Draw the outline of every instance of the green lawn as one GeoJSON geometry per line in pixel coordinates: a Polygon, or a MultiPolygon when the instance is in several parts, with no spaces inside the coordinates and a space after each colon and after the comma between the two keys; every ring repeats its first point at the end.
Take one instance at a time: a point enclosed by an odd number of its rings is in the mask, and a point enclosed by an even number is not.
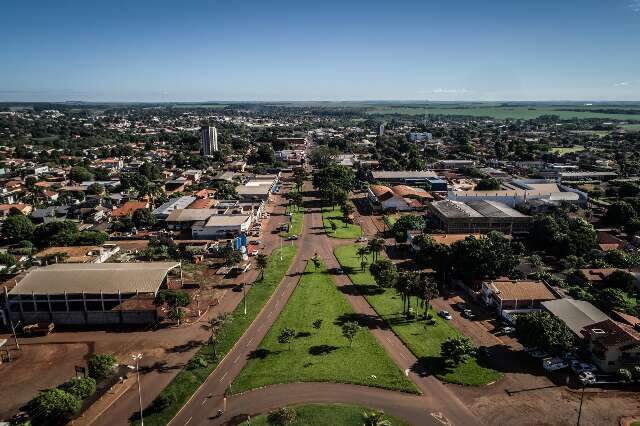
{"type": "Polygon", "coordinates": [[[268,265],[264,272],[264,278],[251,287],[246,295],[247,301],[247,316],[243,314],[243,302],[240,303],[232,314],[233,320],[225,327],[217,346],[219,356],[217,360],[212,360],[212,347],[208,345],[202,347],[197,353],[209,361],[208,366],[191,369],[183,369],[161,393],[153,403],[157,404],[163,398],[168,399],[169,403],[161,409],[151,406],[145,410],[145,425],[166,425],[215,368],[222,357],[229,351],[250,325],[274,291],[284,276],[291,263],[296,251],[296,246],[284,246],[281,250],[284,259],[280,262],[280,249],[276,249],[270,257],[268,265]]]}
{"type": "Polygon", "coordinates": [[[354,239],[359,237],[363,234],[360,226],[356,224],[346,223],[343,218],[342,213],[339,207],[336,205],[334,209],[328,208],[324,208],[322,213],[325,232],[331,237],[343,239],[354,239]],[[331,222],[335,223],[337,227],[335,233],[331,226],[331,222]]]}
{"type": "Polygon", "coordinates": [[[284,237],[295,235],[300,236],[302,232],[303,224],[304,207],[297,208],[292,206],[291,208],[287,207],[287,212],[290,212],[292,215],[290,219],[290,224],[288,232],[283,232],[280,234],[284,237]]]}
{"type": "MultiPolygon", "coordinates": [[[[362,426],[364,422],[363,414],[374,411],[374,410],[359,406],[340,404],[311,404],[288,407],[294,409],[296,413],[296,420],[290,425],[295,426],[333,426],[337,425],[346,426],[362,426]]],[[[245,426],[253,426],[270,425],[267,421],[267,415],[262,415],[241,424],[245,426]]],[[[389,421],[391,426],[407,426],[410,424],[392,416],[384,415],[383,419],[389,421]]]]}
{"type": "Polygon", "coordinates": [[[419,393],[415,386],[388,356],[367,328],[362,328],[354,338],[352,348],[342,335],[340,326],[343,322],[357,319],[346,299],[337,288],[323,265],[316,271],[310,261],[305,273],[284,309],[231,387],[232,392],[237,393],[272,384],[298,382],[330,382],[358,384],[414,393],[419,393]],[[278,343],[278,336],[283,328],[293,328],[297,334],[290,345],[278,343]],[[322,320],[321,328],[315,329],[312,324],[317,318],[322,320]]]}
{"type": "Polygon", "coordinates": [[[381,289],[376,286],[373,278],[367,268],[361,272],[360,259],[355,253],[359,245],[347,245],[336,249],[335,254],[344,270],[358,287],[376,311],[393,329],[417,358],[421,359],[431,372],[443,381],[467,385],[481,385],[493,382],[501,377],[500,373],[494,370],[480,366],[475,358],[456,367],[448,366],[440,355],[440,345],[446,339],[460,334],[457,330],[444,320],[432,312],[435,321],[435,325],[425,325],[424,321],[407,321],[402,313],[402,304],[401,299],[393,289],[381,289]]]}

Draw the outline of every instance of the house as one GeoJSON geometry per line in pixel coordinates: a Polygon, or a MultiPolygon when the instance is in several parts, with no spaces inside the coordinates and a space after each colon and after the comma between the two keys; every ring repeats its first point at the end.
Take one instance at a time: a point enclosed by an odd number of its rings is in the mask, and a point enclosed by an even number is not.
{"type": "Polygon", "coordinates": [[[597,233],[597,243],[599,247],[602,251],[608,251],[620,249],[624,249],[627,245],[625,241],[615,236],[608,232],[599,230],[597,233]]]}
{"type": "Polygon", "coordinates": [[[525,215],[501,202],[481,200],[463,202],[448,200],[442,200],[431,203],[429,207],[430,215],[437,225],[447,233],[459,234],[464,233],[487,233],[493,231],[499,231],[505,234],[527,234],[533,219],[529,216],[525,215]]]}
{"type": "Polygon", "coordinates": [[[28,204],[19,203],[17,204],[0,204],[0,219],[9,216],[10,212],[14,208],[24,215],[29,215],[33,210],[32,206],[28,204]]]}
{"type": "Polygon", "coordinates": [[[614,271],[620,270],[628,273],[634,276],[634,282],[636,285],[640,285],[640,269],[638,268],[623,269],[617,268],[586,268],[577,270],[577,277],[585,283],[594,286],[600,286],[614,271]]]}
{"type": "Polygon", "coordinates": [[[386,211],[401,211],[420,210],[424,208],[427,202],[431,201],[433,198],[429,193],[422,189],[410,187],[405,185],[397,185],[391,188],[381,185],[370,185],[367,192],[367,197],[373,208],[379,208],[386,211]]]}
{"type": "Polygon", "coordinates": [[[582,334],[586,340],[593,361],[599,368],[605,372],[612,373],[621,368],[630,368],[640,364],[640,333],[629,325],[608,319],[588,326],[582,330],[582,334]]]}
{"type": "Polygon", "coordinates": [[[152,214],[161,220],[165,219],[169,216],[172,211],[186,208],[195,201],[196,201],[196,197],[192,196],[184,196],[173,198],[164,203],[152,211],[152,214]]]}
{"type": "Polygon", "coordinates": [[[149,200],[136,201],[138,200],[130,200],[125,203],[120,207],[116,208],[112,213],[112,217],[119,218],[132,215],[136,210],[141,209],[149,208],[149,200]]]}
{"type": "Polygon", "coordinates": [[[502,278],[500,279],[483,282],[480,294],[483,301],[488,307],[494,307],[499,315],[513,322],[513,314],[523,313],[542,310],[542,302],[558,299],[558,296],[543,281],[513,280],[502,278]]]}

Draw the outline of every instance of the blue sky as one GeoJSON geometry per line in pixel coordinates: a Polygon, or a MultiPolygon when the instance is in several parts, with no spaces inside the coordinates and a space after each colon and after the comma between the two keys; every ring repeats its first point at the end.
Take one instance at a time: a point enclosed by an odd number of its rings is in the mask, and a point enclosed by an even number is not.
{"type": "Polygon", "coordinates": [[[352,0],[292,1],[114,0],[108,1],[32,0],[3,2],[0,15],[0,101],[56,101],[73,100],[100,101],[305,100],[640,100],[640,0],[554,0],[438,1],[424,0],[368,1],[352,0]]]}

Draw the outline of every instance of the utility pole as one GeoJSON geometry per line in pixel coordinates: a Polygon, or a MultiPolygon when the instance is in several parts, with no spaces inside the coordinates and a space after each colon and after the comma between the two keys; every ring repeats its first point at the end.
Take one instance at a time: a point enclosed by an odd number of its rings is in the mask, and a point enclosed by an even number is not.
{"type": "MultiPolygon", "coordinates": [[[[9,313],[9,319],[12,330],[13,335],[16,347],[19,350],[21,350],[19,345],[15,328],[14,324],[9,313]]],[[[19,326],[20,322],[20,320],[18,323],[19,326]]]]}
{"type": "Polygon", "coordinates": [[[245,270],[243,267],[243,281],[242,286],[243,292],[244,310],[244,314],[246,317],[247,313],[246,289],[245,270]]]}
{"type": "Polygon", "coordinates": [[[583,403],[585,387],[585,384],[583,383],[582,389],[580,402],[578,416],[577,422],[577,426],[579,426],[580,425],[581,415],[583,403]]]}

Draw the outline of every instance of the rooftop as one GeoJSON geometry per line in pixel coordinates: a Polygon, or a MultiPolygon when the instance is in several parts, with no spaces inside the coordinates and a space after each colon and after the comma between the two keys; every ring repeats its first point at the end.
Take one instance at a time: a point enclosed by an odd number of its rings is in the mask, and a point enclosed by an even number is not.
{"type": "Polygon", "coordinates": [[[543,302],[541,303],[547,310],[562,321],[570,329],[577,335],[581,336],[581,330],[589,325],[609,319],[609,317],[589,302],[565,298],[543,302]]]}
{"type": "Polygon", "coordinates": [[[553,300],[557,298],[546,285],[541,281],[528,281],[506,280],[496,280],[488,283],[488,285],[496,296],[502,300],[553,300]]]}

